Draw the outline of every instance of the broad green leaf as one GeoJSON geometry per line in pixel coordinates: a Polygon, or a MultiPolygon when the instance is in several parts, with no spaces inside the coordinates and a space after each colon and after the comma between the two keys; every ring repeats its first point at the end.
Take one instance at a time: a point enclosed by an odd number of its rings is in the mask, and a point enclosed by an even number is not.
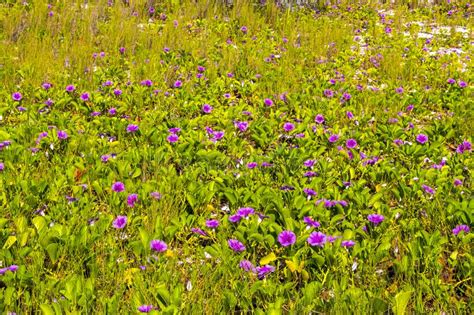
{"type": "Polygon", "coordinates": [[[277,256],[273,252],[269,254],[261,259],[260,262],[261,265],[265,265],[270,263],[276,260],[277,260],[277,256]]]}
{"type": "Polygon", "coordinates": [[[395,304],[393,308],[393,312],[397,315],[402,315],[406,313],[406,309],[408,305],[409,301],[411,297],[412,291],[403,291],[398,293],[395,297],[395,304]]]}

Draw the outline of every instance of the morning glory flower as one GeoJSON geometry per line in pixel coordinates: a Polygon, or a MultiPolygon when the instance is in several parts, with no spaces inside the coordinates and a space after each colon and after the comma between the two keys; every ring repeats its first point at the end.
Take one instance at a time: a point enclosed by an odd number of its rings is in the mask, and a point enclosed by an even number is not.
{"type": "Polygon", "coordinates": [[[115,192],[121,192],[125,190],[125,185],[121,182],[115,182],[112,186],[112,190],[115,192]]]}
{"type": "Polygon", "coordinates": [[[260,280],[263,279],[269,274],[275,271],[275,267],[270,265],[265,265],[256,268],[256,271],[260,280]]]}
{"type": "Polygon", "coordinates": [[[68,134],[65,132],[67,131],[59,130],[57,134],[58,139],[63,140],[67,139],[68,138],[68,134]]]}
{"type": "Polygon", "coordinates": [[[204,104],[202,107],[202,111],[207,114],[211,113],[213,109],[213,107],[212,106],[208,104],[204,104]]]}
{"type": "Polygon", "coordinates": [[[281,232],[278,236],[278,242],[284,247],[290,246],[296,242],[296,236],[294,232],[288,230],[281,232]]]}
{"type": "Polygon", "coordinates": [[[377,226],[379,224],[383,221],[384,221],[384,216],[379,214],[371,214],[367,217],[370,222],[377,226]]]}
{"type": "Polygon", "coordinates": [[[358,146],[356,145],[358,145],[356,140],[354,139],[348,139],[346,142],[346,147],[350,149],[352,149],[356,147],[358,146]]]}
{"type": "Polygon", "coordinates": [[[256,272],[256,270],[253,264],[248,260],[243,260],[239,262],[239,267],[245,271],[250,272],[256,272]]]}
{"type": "Polygon", "coordinates": [[[421,144],[423,144],[427,142],[428,140],[428,136],[424,134],[418,134],[416,137],[416,141],[421,144]]]}
{"type": "Polygon", "coordinates": [[[160,240],[153,240],[150,242],[150,246],[151,250],[158,252],[163,252],[167,250],[168,248],[167,244],[164,241],[160,240]]]}
{"type": "Polygon", "coordinates": [[[134,207],[136,202],[138,201],[138,195],[134,193],[129,195],[128,195],[127,199],[127,203],[129,207],[134,207]]]}
{"type": "Polygon", "coordinates": [[[117,216],[117,217],[113,222],[113,227],[117,229],[122,229],[126,226],[127,222],[127,217],[125,216],[117,216]]]}
{"type": "Polygon", "coordinates": [[[289,132],[295,129],[295,128],[294,124],[288,122],[284,124],[283,129],[287,132],[289,132]]]}
{"type": "Polygon", "coordinates": [[[138,307],[138,311],[142,313],[148,313],[152,311],[153,309],[153,305],[142,305],[138,307]]]}
{"type": "Polygon", "coordinates": [[[235,239],[229,239],[228,242],[229,247],[234,251],[236,252],[240,252],[245,251],[246,248],[245,247],[241,242],[235,239]]]}
{"type": "Polygon", "coordinates": [[[19,102],[22,98],[22,94],[19,92],[14,92],[12,95],[12,99],[15,101],[19,102]]]}
{"type": "Polygon", "coordinates": [[[353,247],[355,244],[355,242],[351,240],[345,240],[341,242],[341,246],[343,247],[350,248],[348,247],[353,247]]]}
{"type": "Polygon", "coordinates": [[[312,232],[309,236],[307,240],[308,243],[312,246],[316,246],[323,247],[326,242],[326,236],[324,233],[320,232],[312,232]]]}
{"type": "Polygon", "coordinates": [[[207,220],[206,222],[206,226],[209,228],[215,229],[216,228],[219,226],[219,221],[214,219],[210,219],[212,220],[207,220]]]}
{"type": "Polygon", "coordinates": [[[129,124],[126,129],[127,132],[129,133],[133,133],[138,131],[139,129],[139,127],[138,126],[133,124],[129,124]]]}
{"type": "Polygon", "coordinates": [[[318,114],[315,118],[315,122],[319,124],[321,124],[325,122],[324,116],[320,114],[318,114]]]}
{"type": "Polygon", "coordinates": [[[465,225],[457,225],[452,231],[452,232],[454,235],[458,235],[459,233],[464,232],[466,234],[470,232],[470,230],[469,226],[465,225]]]}

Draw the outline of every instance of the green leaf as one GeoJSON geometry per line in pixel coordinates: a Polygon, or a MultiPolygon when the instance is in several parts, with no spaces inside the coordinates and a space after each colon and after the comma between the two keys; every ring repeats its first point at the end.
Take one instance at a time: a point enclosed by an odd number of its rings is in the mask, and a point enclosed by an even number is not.
{"type": "Polygon", "coordinates": [[[8,249],[12,246],[13,246],[16,241],[17,241],[17,237],[15,236],[9,236],[6,241],[3,247],[4,249],[8,249]]]}
{"type": "Polygon", "coordinates": [[[135,170],[132,175],[132,178],[136,178],[140,176],[141,174],[142,173],[140,168],[139,168],[135,169],[135,170]]]}
{"type": "Polygon", "coordinates": [[[408,305],[409,301],[411,297],[412,291],[400,291],[395,297],[395,304],[393,308],[392,307],[393,312],[397,315],[401,315],[405,314],[406,309],[408,305]]]}
{"type": "Polygon", "coordinates": [[[51,243],[53,244],[49,244],[46,248],[46,252],[47,251],[51,260],[52,260],[54,264],[58,258],[59,244],[55,243],[51,243]]]}
{"type": "Polygon", "coordinates": [[[40,307],[41,310],[44,315],[55,315],[55,313],[53,309],[50,305],[46,304],[41,304],[40,307]]]}
{"type": "Polygon", "coordinates": [[[39,233],[46,225],[46,221],[45,218],[41,216],[37,216],[32,219],[32,222],[35,227],[39,233]]]}
{"type": "Polygon", "coordinates": [[[277,260],[277,256],[273,252],[264,257],[260,260],[260,265],[265,265],[270,263],[276,260],[277,260]]]}

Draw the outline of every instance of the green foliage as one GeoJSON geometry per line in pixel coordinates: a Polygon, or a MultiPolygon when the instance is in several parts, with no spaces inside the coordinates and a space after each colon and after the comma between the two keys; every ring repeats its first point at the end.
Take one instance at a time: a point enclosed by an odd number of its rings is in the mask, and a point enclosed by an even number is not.
{"type": "Polygon", "coordinates": [[[310,1],[304,9],[238,0],[224,6],[221,1],[5,1],[0,4],[0,144],[0,312],[59,314],[134,314],[141,305],[152,305],[154,314],[254,313],[258,314],[355,313],[472,313],[473,233],[453,229],[463,225],[472,228],[474,203],[472,196],[472,151],[456,152],[463,140],[472,142],[472,56],[470,10],[465,1],[425,8],[418,5],[355,4],[347,0],[329,8],[320,1],[310,1]],[[327,235],[325,246],[311,246],[307,239],[317,230],[327,235]],[[296,234],[294,245],[282,246],[279,236],[288,229],[296,234]],[[231,223],[230,217],[243,207],[252,207],[256,212],[231,223]],[[257,268],[273,266],[274,271],[262,276],[257,269],[239,267],[246,259],[257,268]],[[163,240],[169,249],[157,253],[149,246],[152,240],[163,240]],[[240,240],[247,249],[238,253],[229,248],[228,239],[240,240]],[[369,214],[383,214],[384,221],[376,225],[367,220],[369,214]],[[123,228],[114,227],[120,214],[128,218],[123,228]],[[111,187],[116,182],[124,183],[125,192],[114,192],[111,187]],[[205,225],[208,219],[219,220],[217,229],[205,225]],[[357,146],[349,149],[346,140],[355,138],[357,146]],[[202,112],[204,103],[214,107],[211,113],[202,112]],[[429,138],[425,144],[416,139],[421,133],[429,138]],[[284,131],[284,123],[293,123],[294,130],[284,131]],[[136,132],[126,131],[130,124],[139,126],[136,132]],[[324,123],[314,120],[317,114],[324,115],[324,123]],[[70,93],[64,89],[72,83],[76,89],[70,93]],[[14,92],[21,92],[22,100],[14,100],[14,92]],[[66,131],[69,137],[60,140],[60,131],[66,131]],[[308,216],[321,225],[308,225],[308,216]],[[174,133],[178,135],[176,143],[167,138],[174,133]],[[51,89],[40,86],[50,81],[51,89]],[[136,203],[128,199],[136,193],[136,203]],[[89,99],[80,98],[87,91],[89,99]]]}

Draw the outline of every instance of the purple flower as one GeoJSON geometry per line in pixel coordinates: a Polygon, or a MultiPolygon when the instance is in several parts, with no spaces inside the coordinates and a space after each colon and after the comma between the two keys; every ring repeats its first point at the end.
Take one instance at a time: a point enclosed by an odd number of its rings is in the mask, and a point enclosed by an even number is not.
{"type": "Polygon", "coordinates": [[[62,130],[58,131],[57,135],[58,139],[63,140],[67,139],[68,137],[68,133],[67,135],[66,131],[65,131],[62,130]]]}
{"type": "Polygon", "coordinates": [[[205,71],[205,67],[201,66],[198,66],[197,69],[197,71],[202,73],[203,72],[205,71]]]}
{"type": "Polygon", "coordinates": [[[239,264],[239,267],[245,271],[250,272],[255,272],[256,270],[253,264],[248,260],[241,260],[239,264]]]}
{"type": "Polygon", "coordinates": [[[121,192],[125,190],[125,185],[121,182],[115,182],[112,186],[112,190],[115,192],[121,192]]]}
{"type": "Polygon", "coordinates": [[[127,203],[129,207],[134,207],[136,202],[138,201],[138,195],[134,193],[133,194],[129,194],[127,198],[127,203]]]}
{"type": "Polygon", "coordinates": [[[3,162],[0,162],[0,171],[3,171],[5,167],[3,162]]]}
{"type": "Polygon", "coordinates": [[[467,87],[467,83],[463,81],[460,80],[458,83],[459,87],[463,88],[467,87]]]}
{"type": "Polygon", "coordinates": [[[150,246],[151,250],[158,252],[163,252],[167,250],[168,248],[167,244],[163,241],[159,240],[153,240],[150,242],[150,246]]]}
{"type": "Polygon", "coordinates": [[[283,129],[287,132],[289,132],[295,129],[295,128],[294,124],[287,122],[286,122],[283,127],[283,129]]]}
{"type": "Polygon", "coordinates": [[[270,265],[265,265],[263,266],[257,267],[256,270],[259,279],[263,279],[269,274],[275,271],[275,267],[270,265]]]}
{"type": "Polygon", "coordinates": [[[432,195],[435,194],[435,190],[431,187],[423,184],[422,187],[423,190],[427,193],[432,195]]]}
{"type": "Polygon", "coordinates": [[[115,96],[119,96],[123,94],[121,93],[123,93],[121,89],[114,89],[114,90],[113,92],[115,96]]]}
{"type": "Polygon", "coordinates": [[[139,129],[138,125],[130,124],[129,124],[126,129],[127,132],[129,133],[133,133],[138,131],[139,129]]]}
{"type": "Polygon", "coordinates": [[[242,218],[239,214],[235,214],[230,216],[229,217],[229,221],[233,223],[239,222],[242,218]]]}
{"type": "Polygon", "coordinates": [[[334,92],[332,90],[328,89],[324,90],[324,96],[326,96],[328,98],[332,98],[334,96],[334,92]]]}
{"type": "Polygon", "coordinates": [[[211,113],[213,109],[213,107],[212,106],[208,104],[204,104],[202,107],[202,111],[207,114],[211,113]]]}
{"type": "Polygon", "coordinates": [[[320,227],[320,223],[319,222],[314,220],[310,217],[306,216],[303,221],[305,222],[308,227],[316,227],[314,228],[320,227]]]}
{"type": "Polygon", "coordinates": [[[138,307],[138,311],[142,313],[148,313],[152,311],[153,309],[153,305],[142,305],[138,307]]]}
{"type": "Polygon", "coordinates": [[[87,93],[80,94],[82,95],[80,96],[81,100],[86,101],[90,100],[90,96],[89,93],[85,92],[87,93]]]}
{"type": "Polygon", "coordinates": [[[212,133],[211,140],[212,142],[216,142],[224,137],[225,133],[224,131],[213,131],[212,133]]]}
{"type": "Polygon", "coordinates": [[[52,86],[52,84],[48,82],[44,82],[42,85],[43,89],[45,90],[49,90],[52,86]]]}
{"type": "Polygon", "coordinates": [[[318,176],[318,173],[317,173],[313,171],[307,171],[309,172],[305,172],[303,176],[306,177],[314,177],[318,176]]]}
{"type": "Polygon", "coordinates": [[[179,140],[179,136],[175,134],[172,134],[167,137],[168,142],[173,143],[177,142],[179,140]]]}
{"type": "Polygon", "coordinates": [[[240,29],[241,32],[245,34],[248,32],[248,28],[246,26],[242,26],[240,29]]]}
{"type": "Polygon", "coordinates": [[[462,180],[460,179],[455,179],[453,184],[455,185],[453,186],[459,186],[463,184],[462,180]]]}
{"type": "Polygon", "coordinates": [[[468,141],[463,141],[463,143],[458,146],[456,150],[457,153],[462,154],[465,152],[470,152],[472,149],[472,144],[468,141]]]}
{"type": "Polygon", "coordinates": [[[12,98],[14,101],[18,101],[19,102],[22,98],[22,94],[19,92],[15,92],[12,94],[12,98]]]}
{"type": "Polygon", "coordinates": [[[309,167],[313,167],[316,162],[317,161],[313,160],[310,159],[303,162],[304,166],[309,167]]]}
{"type": "Polygon", "coordinates": [[[399,146],[403,145],[403,141],[400,139],[396,139],[392,142],[396,145],[399,146]]]}
{"type": "Polygon", "coordinates": [[[198,234],[203,236],[207,236],[207,233],[206,232],[199,228],[191,228],[191,232],[196,233],[194,234],[198,234]]]}
{"type": "Polygon", "coordinates": [[[244,208],[239,208],[236,213],[238,215],[243,218],[250,216],[248,215],[252,215],[256,212],[255,211],[253,208],[249,207],[242,207],[244,208]]]}
{"type": "Polygon", "coordinates": [[[396,93],[401,94],[405,91],[404,90],[403,87],[399,87],[395,89],[396,93]]]}
{"type": "Polygon", "coordinates": [[[170,128],[168,131],[172,134],[176,134],[180,132],[181,130],[181,128],[175,127],[174,128],[170,128]]]}
{"type": "Polygon", "coordinates": [[[160,200],[162,198],[162,194],[158,192],[152,192],[151,191],[150,196],[157,200],[160,200]]]}
{"type": "Polygon", "coordinates": [[[122,229],[126,226],[127,222],[127,217],[125,216],[117,216],[117,217],[113,222],[113,227],[117,229],[122,229]]]}
{"type": "Polygon", "coordinates": [[[292,186],[286,185],[284,185],[279,188],[283,191],[293,191],[296,189],[292,186]]]}
{"type": "Polygon", "coordinates": [[[287,230],[285,230],[278,235],[278,242],[284,247],[290,246],[296,242],[296,236],[294,232],[287,230]]]}
{"type": "Polygon", "coordinates": [[[326,242],[326,235],[320,232],[312,232],[309,236],[307,240],[308,243],[312,246],[318,246],[323,247],[326,242]]]}
{"type": "Polygon", "coordinates": [[[450,84],[452,84],[456,83],[456,80],[452,78],[450,78],[446,81],[450,84]]]}
{"type": "Polygon", "coordinates": [[[206,221],[206,226],[209,228],[214,229],[218,227],[219,225],[219,221],[214,219],[211,219],[206,221]]]}
{"type": "Polygon", "coordinates": [[[348,119],[353,119],[354,117],[353,113],[349,111],[345,113],[347,114],[346,115],[348,119]]]}
{"type": "Polygon", "coordinates": [[[350,149],[352,149],[356,147],[357,145],[357,141],[354,139],[348,139],[346,142],[346,147],[350,149]]]}
{"type": "Polygon", "coordinates": [[[315,196],[317,195],[317,192],[309,188],[304,188],[303,190],[304,192],[308,197],[315,196]]]}
{"type": "Polygon", "coordinates": [[[382,222],[383,220],[384,222],[384,216],[379,214],[371,214],[367,217],[370,222],[371,222],[376,226],[382,222]]]}
{"type": "Polygon", "coordinates": [[[151,87],[153,84],[153,82],[151,80],[147,79],[148,80],[143,80],[139,83],[143,86],[151,87]]]}
{"type": "Polygon", "coordinates": [[[248,122],[244,121],[245,122],[237,122],[239,121],[235,122],[235,126],[242,132],[245,132],[248,128],[249,125],[248,122]]]}
{"type": "Polygon", "coordinates": [[[6,273],[8,271],[12,272],[16,272],[18,270],[18,266],[16,265],[11,265],[11,266],[3,268],[0,268],[0,275],[2,275],[6,273]]]}
{"type": "Polygon", "coordinates": [[[182,82],[180,80],[176,80],[178,81],[175,81],[174,86],[176,88],[180,88],[182,86],[182,82]]]}
{"type": "Polygon", "coordinates": [[[345,240],[341,242],[341,246],[344,247],[348,247],[346,248],[353,247],[355,244],[355,242],[351,240],[345,240]]]}
{"type": "Polygon", "coordinates": [[[416,141],[421,144],[423,144],[427,142],[428,140],[428,136],[424,134],[418,134],[416,137],[416,141]]]}
{"type": "Polygon", "coordinates": [[[269,107],[274,105],[274,103],[271,99],[267,98],[264,99],[264,104],[269,107]]]}
{"type": "Polygon", "coordinates": [[[73,85],[67,85],[66,87],[66,91],[69,93],[73,92],[74,90],[75,92],[75,86],[73,85]]]}
{"type": "Polygon", "coordinates": [[[315,121],[316,123],[321,124],[325,122],[324,116],[320,114],[318,114],[317,116],[316,114],[315,121]]]}
{"type": "Polygon", "coordinates": [[[51,106],[54,104],[54,101],[49,98],[43,103],[46,105],[50,107],[51,106]]]}
{"type": "Polygon", "coordinates": [[[464,232],[466,234],[470,232],[470,230],[469,226],[465,225],[457,225],[452,231],[452,232],[454,235],[458,235],[460,232],[464,232]]]}
{"type": "Polygon", "coordinates": [[[335,134],[333,134],[329,137],[328,141],[331,143],[334,143],[338,141],[339,139],[339,135],[335,134]]]}
{"type": "Polygon", "coordinates": [[[109,114],[113,116],[114,114],[115,116],[117,112],[116,108],[110,108],[108,111],[109,114]]]}
{"type": "Polygon", "coordinates": [[[236,252],[240,252],[245,251],[246,248],[245,247],[241,242],[235,239],[229,239],[228,242],[229,247],[234,251],[236,252]]]}
{"type": "Polygon", "coordinates": [[[247,168],[252,169],[256,168],[258,165],[258,163],[256,162],[250,162],[247,164],[247,168]]]}

